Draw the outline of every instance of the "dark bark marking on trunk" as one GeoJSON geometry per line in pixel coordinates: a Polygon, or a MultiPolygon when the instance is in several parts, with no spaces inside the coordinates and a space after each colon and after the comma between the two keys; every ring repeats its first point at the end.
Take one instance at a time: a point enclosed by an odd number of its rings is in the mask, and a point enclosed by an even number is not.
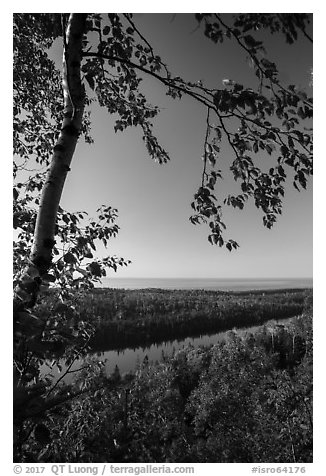
{"type": "Polygon", "coordinates": [[[33,307],[40,289],[42,278],[47,273],[52,261],[52,250],[55,244],[54,236],[57,229],[56,222],[58,209],[65,181],[75,149],[82,125],[82,120],[85,103],[85,90],[81,81],[82,38],[86,30],[86,22],[87,14],[70,14],[66,32],[67,38],[64,59],[63,72],[64,116],[61,130],[53,152],[52,160],[42,194],[35,227],[34,240],[27,267],[23,270],[18,284],[14,292],[14,309],[21,311],[27,308],[33,307]]]}

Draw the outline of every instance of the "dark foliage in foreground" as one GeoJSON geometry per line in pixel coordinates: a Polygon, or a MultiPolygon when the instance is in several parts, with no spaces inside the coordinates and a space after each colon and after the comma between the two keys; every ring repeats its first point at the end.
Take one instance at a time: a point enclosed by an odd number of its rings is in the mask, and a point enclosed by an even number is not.
{"type": "Polygon", "coordinates": [[[311,310],[289,322],[286,326],[277,324],[261,326],[257,332],[240,337],[235,331],[228,332],[226,340],[208,348],[186,348],[157,364],[142,363],[135,374],[121,377],[118,372],[108,378],[98,365],[91,374],[79,375],[74,387],[86,392],[48,413],[16,455],[16,461],[37,462],[266,462],[312,462],[312,315],[311,310]]]}

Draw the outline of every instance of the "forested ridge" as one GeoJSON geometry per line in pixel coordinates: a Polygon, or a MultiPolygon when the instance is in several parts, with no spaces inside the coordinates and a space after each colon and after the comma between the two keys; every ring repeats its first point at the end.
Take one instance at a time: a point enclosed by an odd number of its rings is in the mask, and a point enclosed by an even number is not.
{"type": "MultiPolygon", "coordinates": [[[[136,289],[132,290],[102,288],[76,294],[78,312],[74,318],[76,322],[88,322],[94,329],[90,343],[91,347],[95,350],[121,349],[128,347],[147,346],[151,344],[181,338],[219,332],[229,329],[259,325],[271,319],[279,320],[299,315],[303,310],[305,301],[311,296],[312,290],[294,289],[232,292],[197,290],[136,289]]],[[[63,320],[69,322],[69,309],[61,305],[60,296],[53,292],[49,292],[48,299],[39,306],[37,311],[45,318],[53,313],[60,313],[63,320]]],[[[61,342],[57,333],[55,337],[56,343],[61,342]]],[[[65,328],[61,340],[64,341],[65,328]]]]}
{"type": "Polygon", "coordinates": [[[89,358],[88,365],[77,375],[72,390],[80,392],[78,396],[55,407],[46,417],[45,441],[36,434],[17,453],[16,458],[21,461],[96,462],[298,462],[312,462],[312,312],[310,298],[306,298],[302,315],[290,319],[285,325],[275,324],[261,325],[256,332],[242,335],[233,330],[228,331],[225,340],[209,347],[194,348],[190,346],[159,362],[140,362],[135,373],[121,376],[118,370],[107,378],[104,365],[89,358]]]}

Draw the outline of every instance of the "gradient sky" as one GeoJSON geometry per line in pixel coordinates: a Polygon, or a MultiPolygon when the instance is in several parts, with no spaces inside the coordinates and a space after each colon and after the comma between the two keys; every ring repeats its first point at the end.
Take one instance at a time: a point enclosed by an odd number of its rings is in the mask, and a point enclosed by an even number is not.
{"type": "MultiPolygon", "coordinates": [[[[189,98],[175,101],[166,96],[163,87],[148,77],[143,83],[143,89],[149,101],[162,109],[154,123],[154,130],[162,146],[169,152],[171,160],[168,164],[158,165],[149,158],[141,137],[141,130],[135,128],[115,134],[113,130],[114,119],[95,104],[92,108],[92,135],[96,143],[90,146],[81,141],[78,145],[62,198],[62,206],[69,210],[84,210],[92,214],[103,203],[119,209],[118,223],[121,228],[119,235],[109,243],[107,254],[114,254],[132,260],[132,265],[117,272],[116,277],[186,277],[203,278],[312,277],[312,182],[301,194],[291,187],[286,190],[283,214],[271,231],[262,226],[262,213],[250,202],[243,211],[226,208],[223,218],[228,227],[224,237],[236,239],[241,247],[231,253],[226,249],[210,245],[207,239],[209,231],[206,226],[192,226],[188,219],[192,212],[190,205],[201,179],[206,110],[189,98]]],[[[146,14],[135,14],[134,21],[174,74],[193,81],[201,79],[210,87],[222,87],[222,79],[228,78],[250,86],[255,79],[242,51],[232,42],[216,45],[204,37],[201,30],[195,30],[196,24],[192,14],[146,14]]],[[[268,59],[277,61],[283,81],[309,88],[312,48],[305,39],[290,47],[278,36],[266,37],[268,59]]],[[[222,197],[238,190],[230,176],[225,175],[225,180],[217,187],[222,197]]],[[[225,170],[234,159],[230,150],[225,148],[220,160],[221,168],[225,170]]],[[[274,159],[262,156],[259,163],[268,170],[274,159]]]]}

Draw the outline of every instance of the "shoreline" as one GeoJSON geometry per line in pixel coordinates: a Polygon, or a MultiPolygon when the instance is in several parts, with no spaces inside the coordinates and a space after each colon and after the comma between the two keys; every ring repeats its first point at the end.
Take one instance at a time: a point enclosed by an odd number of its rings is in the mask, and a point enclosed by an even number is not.
{"type": "Polygon", "coordinates": [[[253,294],[261,294],[284,293],[291,293],[309,291],[313,291],[313,287],[304,286],[302,287],[276,288],[261,288],[239,289],[235,290],[231,289],[218,289],[196,288],[173,288],[151,287],[132,288],[126,287],[95,287],[90,291],[96,291],[105,292],[109,291],[126,292],[130,291],[133,292],[147,292],[152,293],[156,292],[161,293],[174,292],[205,293],[222,294],[226,295],[230,294],[234,295],[253,294]]]}
{"type": "Polygon", "coordinates": [[[102,283],[99,283],[94,287],[102,289],[153,289],[176,290],[202,290],[230,292],[235,291],[260,291],[265,290],[302,289],[313,289],[313,278],[264,278],[260,279],[244,278],[237,279],[229,278],[225,279],[217,278],[148,278],[135,278],[107,277],[102,279],[102,283]]]}

